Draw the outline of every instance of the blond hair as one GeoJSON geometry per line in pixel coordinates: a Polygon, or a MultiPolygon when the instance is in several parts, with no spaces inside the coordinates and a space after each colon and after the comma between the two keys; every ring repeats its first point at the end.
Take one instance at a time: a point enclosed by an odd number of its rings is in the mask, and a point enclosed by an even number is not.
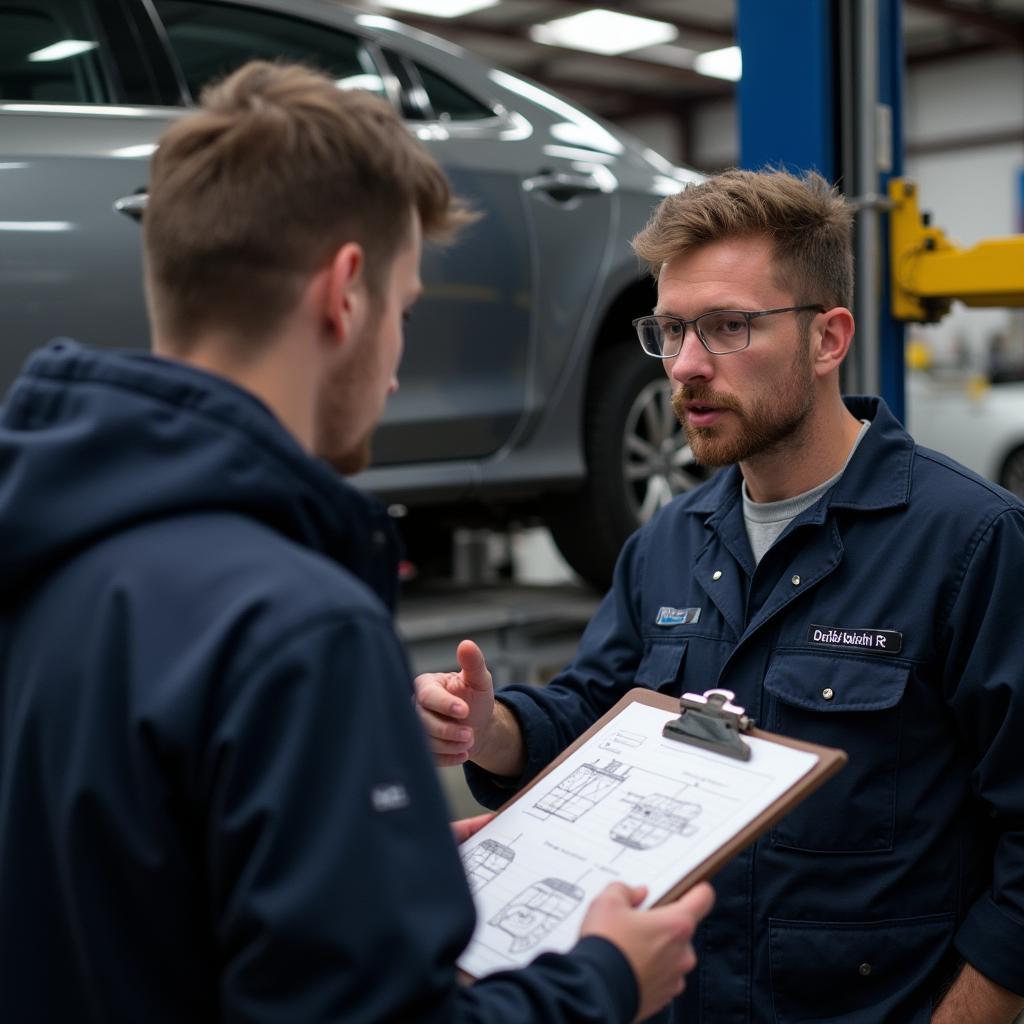
{"type": "Polygon", "coordinates": [[[799,177],[783,171],[770,169],[757,172],[733,169],[711,177],[661,201],[645,228],[632,240],[634,250],[657,279],[663,264],[708,243],[734,238],[764,237],[772,244],[778,282],[788,289],[798,303],[820,303],[830,306],[851,306],[853,296],[852,207],[819,175],[810,171],[799,177]]]}
{"type": "Polygon", "coordinates": [[[452,194],[444,174],[424,146],[412,137],[388,103],[364,91],[341,91],[326,75],[299,65],[253,61],[202,93],[200,108],[167,129],[152,160],[149,200],[143,220],[149,306],[155,327],[182,344],[202,329],[222,330],[258,345],[295,305],[308,278],[350,240],[363,246],[368,287],[379,296],[394,254],[410,234],[412,210],[418,211],[425,238],[444,239],[473,217],[452,194]]]}

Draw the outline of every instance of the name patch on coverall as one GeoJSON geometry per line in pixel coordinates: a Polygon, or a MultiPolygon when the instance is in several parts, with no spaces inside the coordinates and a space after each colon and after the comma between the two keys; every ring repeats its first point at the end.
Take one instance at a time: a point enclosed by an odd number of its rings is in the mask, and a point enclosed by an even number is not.
{"type": "Polygon", "coordinates": [[[701,607],[693,607],[680,609],[664,606],[658,610],[655,624],[665,626],[697,623],[700,617],[701,607]]]}
{"type": "Polygon", "coordinates": [[[879,629],[869,629],[810,625],[806,640],[815,645],[834,648],[852,649],[868,653],[889,654],[898,654],[902,647],[902,632],[879,629]]]}

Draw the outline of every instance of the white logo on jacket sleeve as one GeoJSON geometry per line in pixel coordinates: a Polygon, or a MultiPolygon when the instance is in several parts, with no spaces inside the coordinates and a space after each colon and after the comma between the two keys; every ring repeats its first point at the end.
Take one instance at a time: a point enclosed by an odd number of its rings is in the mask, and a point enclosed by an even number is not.
{"type": "Polygon", "coordinates": [[[410,799],[405,786],[399,783],[376,785],[371,791],[371,802],[374,809],[379,812],[395,811],[403,809],[409,805],[410,799]]]}

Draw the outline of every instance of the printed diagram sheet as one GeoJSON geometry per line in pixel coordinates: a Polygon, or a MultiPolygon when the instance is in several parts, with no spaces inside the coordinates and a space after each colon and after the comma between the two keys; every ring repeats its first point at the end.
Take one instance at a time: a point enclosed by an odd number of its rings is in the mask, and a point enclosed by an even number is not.
{"type": "Polygon", "coordinates": [[[815,754],[754,738],[745,738],[752,748],[751,760],[742,762],[661,736],[663,725],[679,713],[633,703],[515,803],[459,848],[477,907],[478,923],[473,938],[458,965],[475,977],[526,964],[544,951],[566,951],[575,944],[580,923],[590,902],[611,880],[649,886],[649,905],[758,816],[816,764],[815,754]]]}

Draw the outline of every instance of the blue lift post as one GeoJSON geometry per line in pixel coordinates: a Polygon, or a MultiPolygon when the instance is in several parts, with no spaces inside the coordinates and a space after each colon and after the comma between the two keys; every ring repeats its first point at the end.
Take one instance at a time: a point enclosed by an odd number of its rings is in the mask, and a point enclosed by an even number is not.
{"type": "Polygon", "coordinates": [[[738,91],[741,165],[753,169],[776,165],[795,172],[814,169],[862,206],[858,219],[858,281],[855,308],[859,334],[844,383],[845,390],[880,393],[897,417],[904,419],[904,328],[891,317],[886,200],[889,177],[902,175],[902,44],[899,0],[737,0],[737,38],[743,54],[743,71],[738,91]]]}

